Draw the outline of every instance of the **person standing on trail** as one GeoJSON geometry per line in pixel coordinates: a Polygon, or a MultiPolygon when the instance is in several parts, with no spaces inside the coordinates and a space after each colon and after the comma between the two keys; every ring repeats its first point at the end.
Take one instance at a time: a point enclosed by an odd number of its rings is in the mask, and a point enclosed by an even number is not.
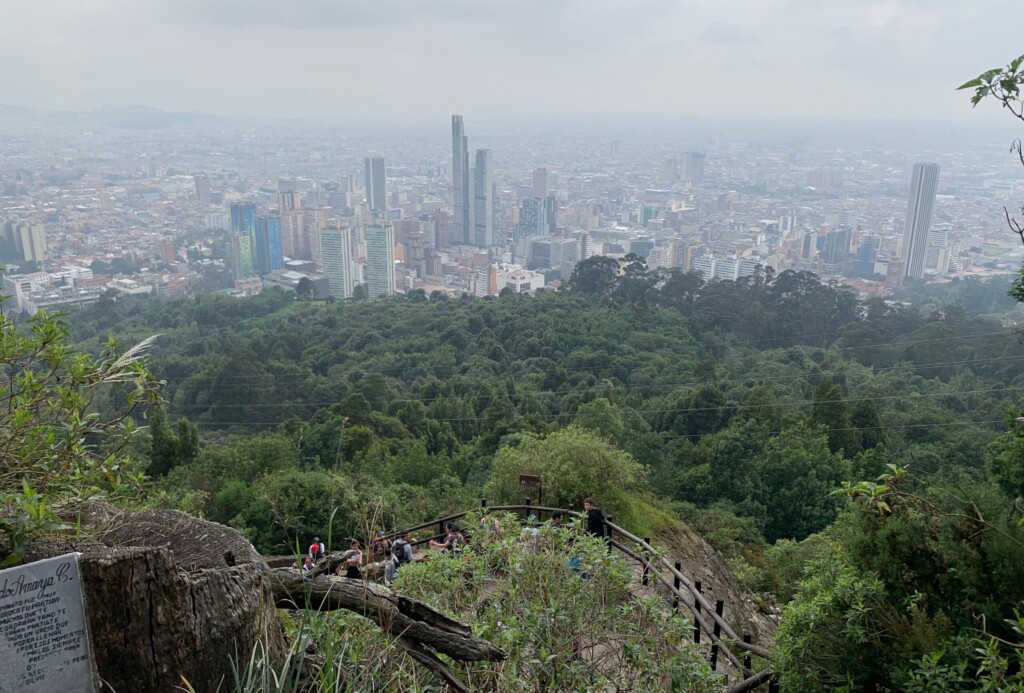
{"type": "Polygon", "coordinates": [[[408,532],[401,531],[391,548],[392,554],[397,560],[396,573],[399,566],[406,563],[412,563],[414,559],[412,546],[408,540],[408,532]]]}
{"type": "Polygon", "coordinates": [[[398,557],[392,553],[387,559],[384,565],[384,582],[385,586],[390,588],[397,576],[399,561],[398,557]]]}
{"type": "Polygon", "coordinates": [[[319,537],[315,537],[309,548],[309,556],[315,563],[323,557],[325,553],[325,548],[319,537]]]}
{"type": "Polygon", "coordinates": [[[429,547],[437,549],[442,552],[454,553],[458,548],[458,534],[454,526],[449,523],[445,526],[446,533],[442,542],[432,538],[429,543],[429,547]]]}
{"type": "Polygon", "coordinates": [[[587,516],[586,532],[594,536],[605,539],[608,535],[605,519],[602,511],[598,508],[592,498],[586,498],[583,503],[584,508],[587,516]]]}
{"type": "Polygon", "coordinates": [[[345,577],[349,579],[362,579],[360,568],[363,558],[363,553],[357,540],[352,540],[351,545],[351,553],[346,562],[346,568],[345,577]]]}

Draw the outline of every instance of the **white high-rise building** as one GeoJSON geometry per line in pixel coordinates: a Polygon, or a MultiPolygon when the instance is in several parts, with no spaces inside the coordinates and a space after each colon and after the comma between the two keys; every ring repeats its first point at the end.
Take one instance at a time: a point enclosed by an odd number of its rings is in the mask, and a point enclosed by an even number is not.
{"type": "Polygon", "coordinates": [[[353,290],[353,279],[351,251],[351,228],[322,228],[319,233],[323,272],[329,283],[329,295],[338,298],[351,298],[353,290]]]}
{"type": "Polygon", "coordinates": [[[453,201],[453,213],[449,228],[451,244],[469,244],[471,237],[471,208],[472,200],[470,194],[471,182],[469,168],[468,140],[465,134],[462,115],[452,115],[452,135],[453,157],[452,173],[453,201]]]}
{"type": "Polygon", "coordinates": [[[371,212],[383,212],[387,210],[386,164],[384,157],[368,157],[364,160],[366,201],[371,212]]]}
{"type": "Polygon", "coordinates": [[[905,278],[923,279],[929,235],[934,208],[940,167],[933,163],[915,163],[912,175],[907,215],[903,235],[901,250],[905,278]]]}
{"type": "Polygon", "coordinates": [[[365,231],[366,241],[366,280],[368,297],[373,298],[393,295],[396,290],[396,286],[394,262],[394,234],[392,225],[368,226],[365,231]]]}
{"type": "Polygon", "coordinates": [[[474,225],[473,244],[479,247],[489,247],[494,245],[493,202],[493,189],[492,178],[493,168],[492,151],[488,149],[476,149],[473,186],[474,194],[474,210],[473,221],[474,225]]]}

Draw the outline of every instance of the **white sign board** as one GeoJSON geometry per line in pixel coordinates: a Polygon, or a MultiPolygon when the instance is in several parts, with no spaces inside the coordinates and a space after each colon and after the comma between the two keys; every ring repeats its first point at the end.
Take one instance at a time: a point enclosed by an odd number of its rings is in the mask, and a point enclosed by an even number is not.
{"type": "Polygon", "coordinates": [[[0,571],[0,693],[94,693],[94,667],[78,564],[79,554],[74,553],[0,571]]]}

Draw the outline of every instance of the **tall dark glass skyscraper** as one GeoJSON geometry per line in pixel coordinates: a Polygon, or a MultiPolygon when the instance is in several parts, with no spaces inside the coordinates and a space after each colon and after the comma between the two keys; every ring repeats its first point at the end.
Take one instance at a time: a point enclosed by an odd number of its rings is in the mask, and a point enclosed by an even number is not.
{"type": "Polygon", "coordinates": [[[234,234],[244,233],[250,233],[254,232],[256,223],[256,206],[252,203],[235,203],[230,206],[231,230],[234,234]]]}
{"type": "Polygon", "coordinates": [[[453,163],[452,167],[453,199],[453,214],[450,223],[450,242],[454,244],[469,244],[472,232],[471,212],[470,173],[468,147],[468,141],[464,128],[462,115],[452,115],[452,129],[453,163]]]}
{"type": "Polygon", "coordinates": [[[940,166],[934,163],[916,163],[913,169],[909,202],[901,249],[901,258],[904,263],[904,278],[922,279],[924,275],[926,252],[936,197],[940,166]]]}

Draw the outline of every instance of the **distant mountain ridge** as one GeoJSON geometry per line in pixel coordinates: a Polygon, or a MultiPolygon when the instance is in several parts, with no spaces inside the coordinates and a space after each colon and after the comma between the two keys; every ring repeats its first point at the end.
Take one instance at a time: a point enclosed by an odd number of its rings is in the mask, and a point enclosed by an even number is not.
{"type": "Polygon", "coordinates": [[[0,104],[0,126],[76,125],[89,127],[136,130],[163,129],[182,127],[215,127],[224,124],[223,118],[206,113],[186,111],[168,111],[144,105],[132,104],[119,106],[105,105],[99,109],[90,111],[52,110],[39,109],[9,104],[0,104]]]}

